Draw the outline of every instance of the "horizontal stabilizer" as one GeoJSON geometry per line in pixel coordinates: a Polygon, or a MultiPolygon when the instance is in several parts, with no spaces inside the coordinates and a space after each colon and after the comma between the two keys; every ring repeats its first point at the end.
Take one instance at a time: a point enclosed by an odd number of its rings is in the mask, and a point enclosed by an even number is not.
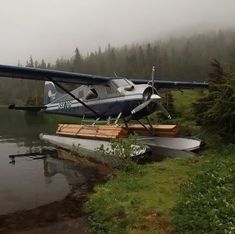
{"type": "Polygon", "coordinates": [[[14,105],[16,104],[12,104],[8,106],[8,109],[15,110],[19,110],[28,111],[37,112],[39,111],[48,108],[45,106],[30,106],[18,107],[14,105]]]}

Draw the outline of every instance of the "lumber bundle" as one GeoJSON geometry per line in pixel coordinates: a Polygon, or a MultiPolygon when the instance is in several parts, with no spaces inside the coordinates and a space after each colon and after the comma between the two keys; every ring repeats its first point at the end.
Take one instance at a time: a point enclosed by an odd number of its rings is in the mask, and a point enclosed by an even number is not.
{"type": "Polygon", "coordinates": [[[165,137],[175,137],[179,132],[179,128],[175,125],[152,125],[153,127],[153,134],[149,131],[145,129],[142,125],[138,124],[129,125],[127,130],[127,128],[126,127],[118,125],[87,125],[67,124],[59,124],[57,129],[56,134],[65,136],[76,137],[88,138],[97,139],[114,139],[123,138],[128,136],[128,133],[136,133],[137,135],[146,136],[151,135],[165,137]]]}
{"type": "Polygon", "coordinates": [[[76,137],[92,138],[101,139],[114,139],[126,137],[128,132],[126,129],[120,126],[116,125],[87,125],[67,124],[59,124],[57,129],[56,134],[60,135],[76,137]]]}
{"type": "MultiPolygon", "coordinates": [[[[175,137],[179,132],[179,127],[178,129],[177,125],[163,125],[157,124],[159,125],[152,125],[153,129],[153,134],[154,136],[169,137],[175,137]]],[[[131,132],[136,133],[136,134],[145,136],[146,135],[150,135],[151,133],[145,129],[142,125],[138,124],[133,124],[128,126],[131,132]]]]}

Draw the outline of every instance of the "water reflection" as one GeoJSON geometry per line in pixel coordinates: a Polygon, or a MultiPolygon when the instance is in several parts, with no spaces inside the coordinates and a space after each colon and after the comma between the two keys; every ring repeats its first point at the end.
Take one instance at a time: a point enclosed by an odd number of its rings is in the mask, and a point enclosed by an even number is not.
{"type": "Polygon", "coordinates": [[[20,210],[33,208],[56,201],[63,199],[68,196],[73,196],[78,198],[85,195],[96,181],[102,179],[104,175],[100,167],[82,162],[77,163],[66,160],[71,155],[66,152],[50,148],[44,143],[40,141],[38,136],[42,132],[52,133],[56,130],[57,123],[41,115],[28,115],[23,113],[0,108],[1,123],[0,128],[0,214],[4,214],[20,210]]]}
{"type": "Polygon", "coordinates": [[[66,179],[70,188],[70,196],[74,196],[76,199],[80,199],[82,195],[86,195],[97,181],[102,181],[107,174],[111,172],[111,168],[100,164],[93,163],[84,159],[80,159],[76,156],[65,150],[59,149],[56,150],[57,156],[61,160],[51,157],[47,157],[44,161],[44,173],[47,178],[50,178],[58,174],[62,174],[66,179]]]}

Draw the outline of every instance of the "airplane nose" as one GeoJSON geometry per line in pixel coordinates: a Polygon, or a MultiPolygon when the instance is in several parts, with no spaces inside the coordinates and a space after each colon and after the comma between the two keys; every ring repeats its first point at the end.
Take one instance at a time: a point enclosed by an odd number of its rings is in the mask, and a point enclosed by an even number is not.
{"type": "MultiPolygon", "coordinates": [[[[161,110],[164,115],[169,119],[171,119],[171,117],[167,110],[164,107],[160,101],[161,98],[156,92],[152,93],[153,91],[151,87],[149,87],[144,91],[143,96],[143,102],[137,109],[138,112],[140,110],[138,109],[148,108],[153,110],[157,107],[161,110]]],[[[135,110],[134,110],[132,111],[137,111],[135,110]]]]}
{"type": "Polygon", "coordinates": [[[158,100],[162,98],[160,96],[156,94],[152,94],[150,98],[150,99],[154,101],[154,100],[158,100]]]}
{"type": "Polygon", "coordinates": [[[151,99],[152,101],[161,99],[161,97],[155,93],[152,93],[152,88],[148,87],[143,93],[143,100],[144,102],[149,100],[151,99]]]}
{"type": "Polygon", "coordinates": [[[143,93],[143,101],[148,101],[151,97],[152,93],[152,89],[149,87],[145,89],[143,93]]]}

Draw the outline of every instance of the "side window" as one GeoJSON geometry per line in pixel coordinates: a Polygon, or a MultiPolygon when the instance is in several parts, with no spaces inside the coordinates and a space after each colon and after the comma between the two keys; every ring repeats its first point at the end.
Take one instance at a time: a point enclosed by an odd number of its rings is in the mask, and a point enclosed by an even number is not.
{"type": "Polygon", "coordinates": [[[112,92],[112,90],[110,86],[105,86],[107,94],[111,94],[112,92]]]}
{"type": "Polygon", "coordinates": [[[78,93],[78,98],[80,98],[84,97],[84,91],[82,90],[81,89],[78,93]]]}
{"type": "Polygon", "coordinates": [[[91,88],[88,92],[86,96],[86,98],[87,100],[94,99],[98,97],[98,95],[97,91],[93,88],[91,88]]]}

